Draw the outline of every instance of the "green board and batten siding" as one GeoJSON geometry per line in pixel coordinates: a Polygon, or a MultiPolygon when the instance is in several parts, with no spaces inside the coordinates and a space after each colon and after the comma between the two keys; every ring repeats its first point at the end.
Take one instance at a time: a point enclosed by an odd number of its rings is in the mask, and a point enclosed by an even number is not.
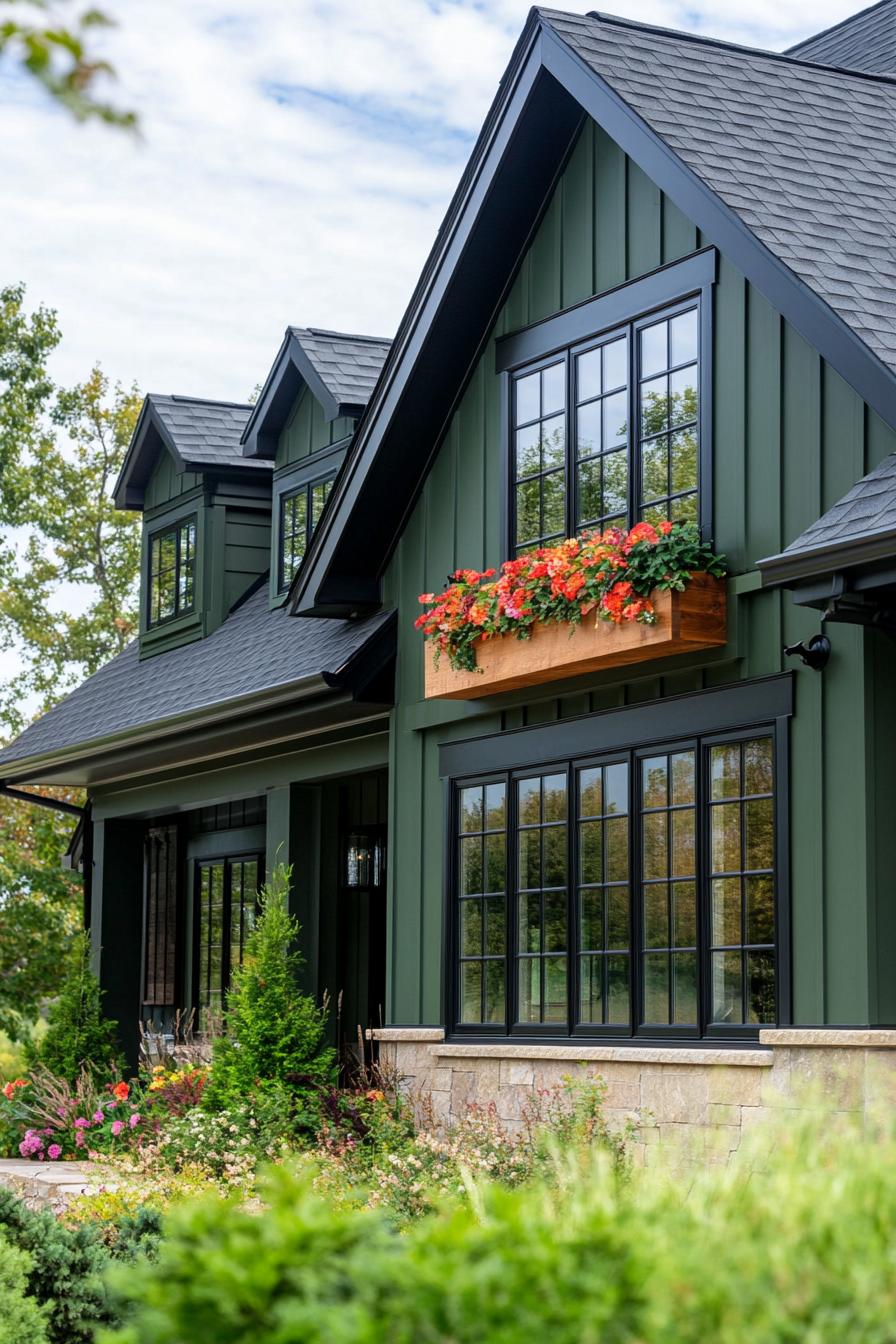
{"type": "MultiPolygon", "coordinates": [[[[729,647],[708,659],[679,660],[673,672],[620,682],[608,676],[527,701],[521,693],[493,709],[483,705],[422,705],[422,642],[413,627],[419,592],[439,589],[453,568],[501,563],[501,388],[490,338],[451,422],[446,438],[385,577],[386,601],[399,609],[399,681],[391,748],[389,1021],[400,1024],[440,1022],[443,967],[443,792],[436,761],[439,743],[793,668],[781,648],[818,630],[818,614],[794,607],[788,593],[760,592],[749,577],[733,584],[729,647]]],[[[896,937],[892,874],[896,869],[891,823],[896,794],[874,731],[866,732],[866,716],[896,702],[892,660],[855,626],[833,626],[834,655],[823,677],[800,668],[791,736],[790,863],[791,867],[794,1022],[807,1024],[896,1021],[896,937]]],[[[714,299],[713,539],[736,575],[749,575],[756,559],[780,550],[896,446],[896,436],[722,256],[714,299]]],[[[498,337],[710,243],[603,132],[585,125],[491,335],[498,337]]]]}
{"type": "Polygon", "coordinates": [[[321,405],[304,387],[298,398],[292,414],[280,434],[275,463],[276,469],[292,466],[301,462],[313,453],[339,442],[351,434],[354,422],[349,417],[338,417],[329,423],[325,418],[321,405]]]}

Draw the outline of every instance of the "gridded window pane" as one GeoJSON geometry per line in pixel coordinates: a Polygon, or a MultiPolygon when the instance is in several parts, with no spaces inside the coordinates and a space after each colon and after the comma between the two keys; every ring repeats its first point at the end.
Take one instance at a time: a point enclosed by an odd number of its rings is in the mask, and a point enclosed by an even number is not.
{"type": "Polygon", "coordinates": [[[149,573],[147,622],[150,627],[187,613],[194,608],[195,596],[196,519],[191,518],[174,527],[151,537],[149,545],[149,573]]]}
{"type": "Polygon", "coordinates": [[[691,1027],[698,1023],[697,984],[696,845],[697,821],[694,787],[695,760],[693,750],[645,757],[640,763],[641,835],[641,892],[644,941],[642,960],[644,981],[643,1022],[663,1025],[676,1024],[691,1027]]]}
{"type": "Polygon", "coordinates": [[[280,590],[289,586],[303,559],[309,543],[324,511],[335,478],[331,477],[301,486],[297,491],[281,497],[280,558],[280,590]]]}
{"type": "Polygon", "coordinates": [[[775,1021],[774,782],[772,739],[768,736],[714,745],[709,748],[709,817],[710,845],[712,1021],[724,1024],[761,1024],[775,1021]]]}
{"type": "Polygon", "coordinates": [[[628,763],[583,768],[577,772],[578,842],[577,850],[578,1022],[586,1024],[626,1024],[630,1023],[629,990],[630,926],[628,763]]]}
{"type": "Polygon", "coordinates": [[[516,899],[518,930],[518,1018],[520,1022],[568,1021],[567,959],[568,939],[568,807],[566,774],[552,773],[517,780],[517,850],[516,899]]]}
{"type": "Polygon", "coordinates": [[[612,520],[625,520],[628,504],[628,339],[622,336],[577,356],[575,362],[576,394],[576,470],[576,530],[602,527],[612,520]]]}
{"type": "Polygon", "coordinates": [[[518,551],[549,540],[562,538],[566,533],[566,472],[567,468],[566,431],[566,359],[561,359],[536,372],[517,378],[514,384],[513,409],[515,546],[518,551]]]}
{"type": "Polygon", "coordinates": [[[639,516],[655,523],[664,519],[696,520],[698,477],[699,360],[698,356],[699,314],[696,306],[670,318],[642,327],[638,334],[639,367],[638,404],[640,479],[639,516]]]}
{"type": "Polygon", "coordinates": [[[505,1021],[506,941],[506,785],[502,782],[464,787],[458,791],[457,878],[457,938],[459,957],[458,1005],[460,1022],[466,1024],[496,1023],[505,1021]]]}
{"type": "Polygon", "coordinates": [[[256,856],[203,862],[198,865],[196,888],[198,934],[196,960],[196,1001],[201,1026],[206,1026],[210,1015],[217,1016],[224,1007],[224,998],[231,981],[233,970],[242,963],[248,938],[255,925],[260,868],[260,859],[256,856]]]}

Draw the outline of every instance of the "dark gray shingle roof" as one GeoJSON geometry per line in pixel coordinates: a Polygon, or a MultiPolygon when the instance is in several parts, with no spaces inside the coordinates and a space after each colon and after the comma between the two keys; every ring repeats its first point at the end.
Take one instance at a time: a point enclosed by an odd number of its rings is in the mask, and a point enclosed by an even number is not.
{"type": "Polygon", "coordinates": [[[197,467],[230,465],[270,467],[271,463],[242,457],[241,436],[252,410],[252,405],[213,401],[176,395],[150,394],[147,398],[186,464],[197,467]]]}
{"type": "Polygon", "coordinates": [[[740,217],[752,232],[835,311],[892,371],[896,368],[896,81],[831,70],[784,57],[596,15],[586,17],[542,10],[543,20],[634,109],[671,148],[740,217]]]}
{"type": "Polygon", "coordinates": [[[896,454],[891,454],[863,478],[840,500],[814,522],[779,555],[759,562],[760,568],[774,580],[790,574],[801,576],[837,568],[836,550],[850,551],[845,563],[861,563],[863,552],[877,560],[881,551],[896,556],[896,454]],[[876,541],[885,545],[875,547],[872,557],[869,544],[876,541]],[[814,554],[819,556],[818,567],[812,564],[814,554]]]}
{"type": "Polygon", "coordinates": [[[329,620],[325,621],[289,618],[281,608],[270,610],[266,581],[208,637],[140,661],[136,640],[77,688],[64,700],[33,723],[0,754],[0,777],[5,766],[29,757],[55,752],[201,709],[326,672],[338,672],[390,616],[386,612],[358,621],[329,620]]]}
{"type": "Polygon", "coordinates": [[[791,47],[787,53],[802,60],[874,73],[896,73],[896,0],[880,0],[880,2],[848,18],[842,22],[791,47]]]}
{"type": "Polygon", "coordinates": [[[391,339],[342,333],[312,328],[290,327],[323,382],[338,403],[363,407],[368,402],[391,345],[391,339]]]}

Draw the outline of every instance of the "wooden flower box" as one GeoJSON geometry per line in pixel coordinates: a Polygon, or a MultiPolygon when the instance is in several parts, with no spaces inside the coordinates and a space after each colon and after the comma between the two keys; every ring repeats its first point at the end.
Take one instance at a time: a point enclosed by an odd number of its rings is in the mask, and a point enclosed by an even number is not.
{"type": "Polygon", "coordinates": [[[473,699],[590,673],[724,645],[727,641],[726,581],[698,572],[683,591],[655,591],[652,596],[657,622],[653,625],[629,622],[620,625],[586,616],[581,625],[535,624],[530,639],[518,640],[510,633],[477,645],[477,670],[456,672],[445,655],[436,668],[432,648],[425,647],[425,699],[473,699]]]}

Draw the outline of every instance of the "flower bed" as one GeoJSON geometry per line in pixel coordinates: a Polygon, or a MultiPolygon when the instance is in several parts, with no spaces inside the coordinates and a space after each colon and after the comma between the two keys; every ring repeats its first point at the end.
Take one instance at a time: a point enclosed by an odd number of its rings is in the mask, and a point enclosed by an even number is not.
{"type": "Polygon", "coordinates": [[[726,643],[724,561],[702,542],[696,525],[664,523],[657,528],[643,522],[626,532],[619,529],[582,535],[505,562],[500,571],[457,570],[443,594],[422,593],[420,600],[428,609],[416,622],[433,651],[426,664],[426,697],[468,698],[658,656],[726,643]],[[536,645],[514,651],[514,641],[536,641],[536,645]],[[582,637],[568,638],[579,626],[582,637]]]}

